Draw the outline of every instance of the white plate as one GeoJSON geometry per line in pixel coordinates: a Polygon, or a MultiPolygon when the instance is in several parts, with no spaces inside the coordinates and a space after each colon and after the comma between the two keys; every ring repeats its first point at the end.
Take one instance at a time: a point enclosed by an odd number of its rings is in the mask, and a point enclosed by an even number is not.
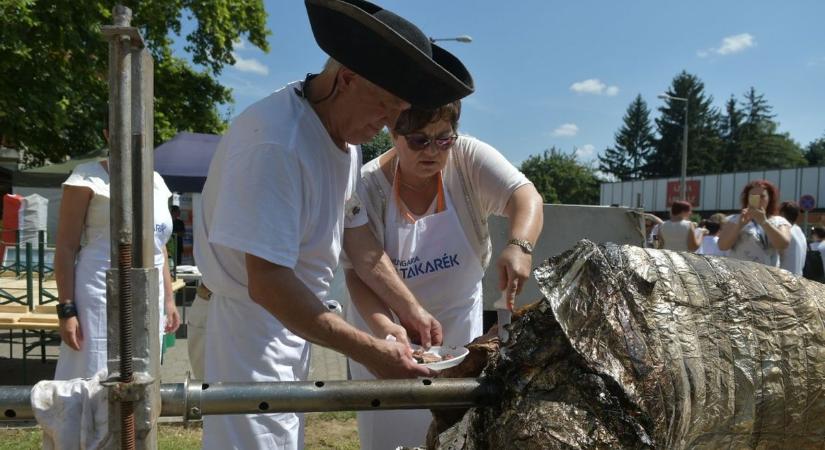
{"type": "MultiPolygon", "coordinates": [[[[460,364],[470,351],[464,347],[444,346],[431,346],[426,352],[441,356],[449,354],[453,356],[452,359],[419,365],[438,371],[460,364]]],[[[422,347],[411,343],[412,350],[416,350],[422,347]]]]}

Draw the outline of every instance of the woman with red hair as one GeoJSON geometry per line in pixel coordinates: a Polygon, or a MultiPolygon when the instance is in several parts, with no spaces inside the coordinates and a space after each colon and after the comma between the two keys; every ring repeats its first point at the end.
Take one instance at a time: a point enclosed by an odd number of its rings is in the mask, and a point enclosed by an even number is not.
{"type": "Polygon", "coordinates": [[[730,216],[727,223],[723,226],[718,243],[720,250],[730,250],[729,256],[738,259],[758,262],[772,266],[779,266],[780,252],[789,246],[790,240],[790,223],[778,213],[779,191],[773,184],[765,180],[753,180],[745,186],[740,196],[740,200],[742,208],[741,213],[730,216]]]}

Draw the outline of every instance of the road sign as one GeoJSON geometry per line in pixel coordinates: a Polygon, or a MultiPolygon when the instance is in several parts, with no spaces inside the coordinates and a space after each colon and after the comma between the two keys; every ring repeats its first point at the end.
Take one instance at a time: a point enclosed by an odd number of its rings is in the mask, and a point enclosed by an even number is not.
{"type": "Polygon", "coordinates": [[[812,195],[806,194],[801,196],[799,202],[800,208],[806,211],[811,211],[816,208],[816,198],[812,195]]]}

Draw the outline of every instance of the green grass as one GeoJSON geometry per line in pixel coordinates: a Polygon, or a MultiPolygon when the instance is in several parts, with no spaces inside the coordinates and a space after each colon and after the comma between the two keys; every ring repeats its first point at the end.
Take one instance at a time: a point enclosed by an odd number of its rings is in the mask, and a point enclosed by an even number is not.
{"type": "MultiPolygon", "coordinates": [[[[356,414],[352,412],[326,412],[307,414],[306,438],[305,447],[309,450],[358,450],[360,446],[357,433],[356,414]]],[[[159,425],[158,450],[196,450],[201,448],[202,427],[197,423],[187,429],[178,423],[164,423],[159,425]]],[[[40,428],[0,429],[0,450],[39,450],[42,446],[42,434],[40,428]]]]}

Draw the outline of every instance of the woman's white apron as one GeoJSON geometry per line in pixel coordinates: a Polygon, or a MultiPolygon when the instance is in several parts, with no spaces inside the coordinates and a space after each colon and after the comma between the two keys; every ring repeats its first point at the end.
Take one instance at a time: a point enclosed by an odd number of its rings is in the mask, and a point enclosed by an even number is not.
{"type": "MultiPolygon", "coordinates": [[[[392,196],[387,209],[385,233],[385,251],[393,261],[400,276],[425,309],[441,323],[444,334],[444,346],[463,346],[482,334],[482,290],[481,281],[484,274],[480,262],[464,232],[449,196],[444,190],[447,209],[419,219],[411,223],[402,217],[396,198],[392,196]]],[[[361,448],[378,450],[393,449],[401,445],[412,446],[423,445],[431,418],[429,410],[392,410],[394,411],[358,412],[358,419],[361,448]]],[[[349,360],[352,379],[370,379],[374,378],[362,365],[349,360]]],[[[361,330],[370,330],[355,310],[350,316],[361,330]]]]}

